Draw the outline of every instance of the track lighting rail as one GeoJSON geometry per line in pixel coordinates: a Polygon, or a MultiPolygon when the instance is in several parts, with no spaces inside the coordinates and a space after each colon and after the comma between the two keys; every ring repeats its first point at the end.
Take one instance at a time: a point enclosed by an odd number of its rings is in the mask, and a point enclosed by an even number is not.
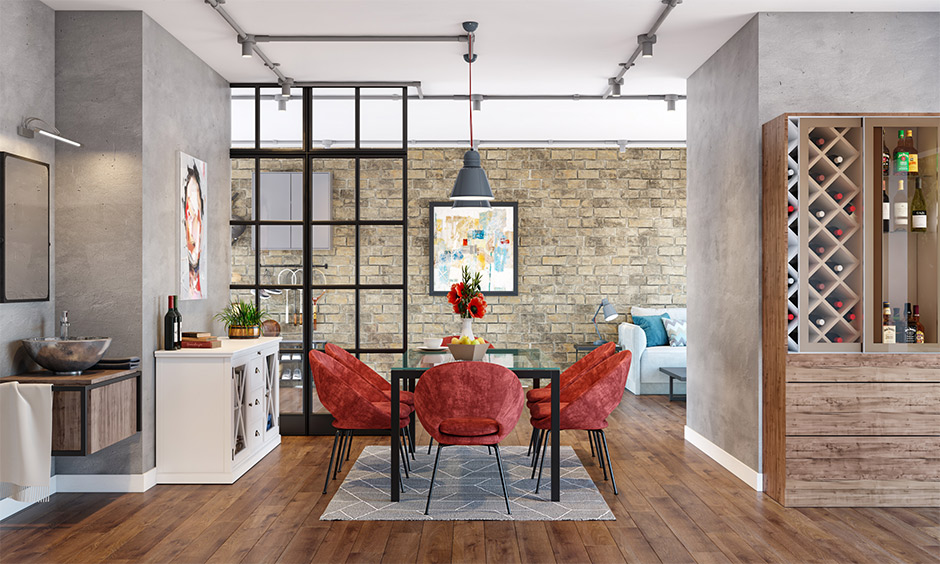
{"type": "Polygon", "coordinates": [[[468,35],[462,35],[253,35],[255,42],[457,42],[468,43],[468,35]]]}
{"type": "MultiPolygon", "coordinates": [[[[661,0],[665,6],[657,19],[647,33],[637,37],[637,46],[626,62],[620,64],[620,70],[613,78],[614,81],[620,81],[628,70],[634,65],[637,58],[644,54],[644,45],[647,49],[650,57],[652,45],[656,40],[656,33],[671,12],[683,0],[661,0]]],[[[614,93],[614,83],[609,82],[607,87],[602,96],[605,100],[614,93]]]]}

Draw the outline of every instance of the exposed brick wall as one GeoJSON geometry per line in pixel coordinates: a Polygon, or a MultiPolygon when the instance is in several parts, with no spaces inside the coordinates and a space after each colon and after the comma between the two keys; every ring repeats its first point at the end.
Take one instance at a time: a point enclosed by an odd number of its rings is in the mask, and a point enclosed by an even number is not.
{"type": "MultiPolygon", "coordinates": [[[[575,361],[574,344],[592,342],[596,337],[590,320],[602,298],[607,297],[622,315],[614,323],[599,323],[604,339],[616,340],[616,326],[632,306],[685,306],[686,294],[685,149],[629,149],[623,154],[614,149],[517,149],[481,149],[482,161],[497,200],[519,202],[519,296],[486,298],[490,306],[484,320],[474,320],[474,332],[503,347],[538,346],[563,368],[575,361]]],[[[462,162],[463,149],[419,149],[409,151],[408,190],[408,235],[409,343],[416,344],[429,337],[459,334],[460,321],[443,297],[428,296],[428,252],[429,202],[446,200],[462,162]]],[[[362,218],[393,219],[401,212],[401,161],[363,160],[361,174],[362,218]]],[[[385,283],[400,279],[402,268],[398,227],[362,228],[362,282],[385,283]]],[[[362,306],[363,346],[398,345],[401,302],[388,294],[368,297],[362,306]]],[[[325,338],[342,345],[352,346],[352,291],[330,291],[319,306],[317,338],[325,338]]],[[[353,231],[347,227],[333,227],[333,250],[315,252],[314,262],[326,261],[330,266],[322,272],[329,283],[351,283],[355,258],[353,231]]],[[[352,218],[354,172],[352,159],[315,161],[315,170],[333,172],[333,219],[352,218]]],[[[249,236],[243,236],[233,246],[233,279],[243,280],[253,266],[249,236]]],[[[249,161],[233,161],[233,191],[251,186],[249,161]]],[[[284,294],[264,301],[290,334],[300,329],[286,325],[284,294]]],[[[268,252],[262,263],[275,265],[300,263],[299,252],[268,252]]],[[[292,170],[296,162],[263,161],[264,170],[292,170]]],[[[261,279],[272,284],[279,267],[265,267],[261,279]]],[[[390,358],[368,359],[385,371],[390,358]]]]}

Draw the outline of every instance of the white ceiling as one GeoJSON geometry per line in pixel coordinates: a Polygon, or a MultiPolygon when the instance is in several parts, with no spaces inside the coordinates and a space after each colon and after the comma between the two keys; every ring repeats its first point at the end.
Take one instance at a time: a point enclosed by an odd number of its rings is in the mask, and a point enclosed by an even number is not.
{"type": "MultiPolygon", "coordinates": [[[[477,0],[464,2],[436,0],[227,0],[223,6],[248,33],[322,35],[461,35],[461,21],[478,20],[475,47],[480,59],[473,65],[474,94],[603,94],[608,80],[636,48],[636,35],[646,32],[664,7],[660,0],[477,0]]],[[[624,94],[685,94],[685,80],[757,11],[897,11],[897,3],[880,0],[685,0],[671,13],[659,31],[653,59],[642,59],[625,75],[624,94]]],[[[289,76],[299,81],[420,81],[425,94],[466,94],[467,66],[462,59],[466,43],[262,43],[258,45],[289,76]]],[[[573,102],[486,101],[483,111],[474,113],[474,137],[485,139],[644,139],[685,139],[685,102],[678,102],[678,111],[666,113],[664,102],[637,101],[573,102]]],[[[55,10],[143,10],[230,82],[273,81],[274,75],[256,58],[242,59],[234,31],[202,0],[42,0],[55,10]]],[[[420,139],[467,139],[466,102],[418,101],[410,103],[409,137],[420,139]]],[[[939,11],[939,0],[905,0],[903,11],[939,11]]]]}

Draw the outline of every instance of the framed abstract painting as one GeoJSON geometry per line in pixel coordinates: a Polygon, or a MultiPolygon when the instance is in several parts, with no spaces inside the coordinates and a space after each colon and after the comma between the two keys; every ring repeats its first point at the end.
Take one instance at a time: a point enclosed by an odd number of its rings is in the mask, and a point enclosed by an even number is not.
{"type": "Polygon", "coordinates": [[[206,201],[208,184],[206,162],[179,151],[179,164],[178,183],[180,191],[180,242],[179,267],[180,287],[179,296],[181,300],[192,300],[205,299],[207,295],[206,275],[208,270],[206,201]]]}
{"type": "Polygon", "coordinates": [[[452,284],[460,281],[462,268],[469,265],[471,272],[480,272],[482,276],[481,289],[485,296],[518,295],[518,206],[516,202],[491,202],[491,208],[471,207],[452,208],[452,202],[431,202],[430,209],[429,255],[430,259],[430,295],[446,295],[452,284]]]}

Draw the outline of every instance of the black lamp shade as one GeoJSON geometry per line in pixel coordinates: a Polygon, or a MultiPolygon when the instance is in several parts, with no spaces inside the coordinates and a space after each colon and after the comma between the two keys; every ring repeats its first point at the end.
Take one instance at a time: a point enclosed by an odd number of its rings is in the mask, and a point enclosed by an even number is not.
{"type": "Polygon", "coordinates": [[[485,173],[481,166],[480,153],[472,148],[464,154],[464,166],[458,173],[450,198],[456,201],[486,201],[495,199],[485,173]]]}
{"type": "Polygon", "coordinates": [[[486,200],[454,200],[452,208],[491,208],[490,202],[486,200]]]}

